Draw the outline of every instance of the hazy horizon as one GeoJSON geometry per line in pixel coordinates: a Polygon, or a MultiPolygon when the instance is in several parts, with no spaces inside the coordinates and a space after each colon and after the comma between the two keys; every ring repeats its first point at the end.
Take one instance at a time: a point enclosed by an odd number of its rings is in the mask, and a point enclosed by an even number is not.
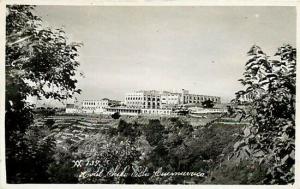
{"type": "Polygon", "coordinates": [[[162,90],[179,91],[184,88],[192,93],[217,96],[221,97],[223,102],[228,101],[234,97],[234,93],[242,87],[237,80],[241,78],[244,70],[244,66],[248,58],[246,54],[250,47],[255,44],[261,47],[269,56],[273,56],[278,47],[286,43],[296,46],[296,7],[290,7],[173,7],[134,7],[68,6],[36,6],[36,13],[41,16],[45,24],[53,28],[59,28],[63,27],[71,41],[82,42],[83,46],[80,50],[80,71],[84,73],[85,78],[79,78],[78,86],[83,90],[78,99],[98,99],[107,98],[123,100],[125,93],[137,90],[162,90]]]}

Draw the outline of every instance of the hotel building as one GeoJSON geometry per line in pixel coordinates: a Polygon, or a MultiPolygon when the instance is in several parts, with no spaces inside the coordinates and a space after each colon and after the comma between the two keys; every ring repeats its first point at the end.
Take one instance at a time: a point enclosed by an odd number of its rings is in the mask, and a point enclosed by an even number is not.
{"type": "Polygon", "coordinates": [[[214,96],[202,95],[194,94],[190,94],[188,90],[186,90],[182,89],[181,93],[177,93],[166,91],[157,91],[153,90],[149,91],[138,91],[131,93],[126,93],[125,98],[125,105],[128,107],[138,108],[149,109],[165,109],[183,106],[188,105],[200,105],[203,101],[210,100],[217,104],[221,103],[220,97],[214,96]]]}
{"type": "MultiPolygon", "coordinates": [[[[81,112],[84,113],[93,113],[97,114],[101,113],[106,114],[112,114],[117,112],[123,115],[140,115],[138,114],[147,115],[173,115],[177,112],[174,112],[175,109],[179,109],[182,107],[199,107],[203,101],[210,100],[217,104],[221,104],[220,97],[194,94],[190,94],[188,90],[181,89],[183,90],[179,93],[166,91],[146,90],[142,90],[125,94],[124,106],[121,106],[121,101],[116,101],[105,98],[101,100],[83,100],[81,112]]],[[[66,110],[67,113],[75,112],[74,107],[69,106],[66,110]]]]}

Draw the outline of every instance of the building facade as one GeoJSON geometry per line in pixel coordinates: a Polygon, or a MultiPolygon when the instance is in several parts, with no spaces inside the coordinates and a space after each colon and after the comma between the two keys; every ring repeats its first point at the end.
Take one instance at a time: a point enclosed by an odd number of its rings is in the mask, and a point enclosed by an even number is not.
{"type": "Polygon", "coordinates": [[[170,109],[141,109],[141,114],[146,115],[153,115],[168,116],[173,115],[173,111],[170,109]]]}
{"type": "Polygon", "coordinates": [[[172,108],[176,107],[182,103],[181,98],[181,97],[180,93],[172,93],[167,91],[163,91],[161,95],[161,100],[162,108],[172,108]]]}
{"type": "Polygon", "coordinates": [[[102,113],[107,109],[104,109],[110,106],[110,101],[112,101],[106,98],[103,99],[99,100],[83,100],[82,105],[82,112],[85,113],[102,113]]]}
{"type": "Polygon", "coordinates": [[[141,113],[141,109],[140,108],[136,108],[120,107],[107,107],[105,108],[106,112],[105,110],[104,114],[108,114],[111,115],[117,112],[121,115],[133,115],[131,116],[139,115],[141,113]]]}
{"type": "Polygon", "coordinates": [[[161,107],[161,95],[159,91],[152,90],[150,91],[139,91],[125,94],[125,104],[127,107],[138,108],[145,108],[156,109],[160,109],[161,107]]]}
{"type": "MultiPolygon", "coordinates": [[[[221,103],[220,97],[194,94],[190,94],[188,90],[181,89],[183,90],[180,92],[159,91],[153,90],[142,90],[125,94],[124,104],[120,101],[112,100],[106,98],[99,100],[83,100],[82,104],[81,113],[112,114],[118,112],[122,115],[136,115],[140,114],[147,115],[175,115],[177,110],[182,110],[188,107],[199,107],[203,101],[210,100],[217,104],[221,103]]],[[[71,106],[65,111],[68,113],[74,112],[71,106]]]]}
{"type": "Polygon", "coordinates": [[[65,112],[69,114],[79,113],[79,107],[77,105],[73,104],[66,104],[66,107],[65,112]]]}
{"type": "Polygon", "coordinates": [[[199,104],[200,105],[203,101],[210,100],[217,104],[221,103],[221,101],[220,97],[214,96],[203,95],[195,94],[190,94],[188,90],[186,90],[182,89],[181,93],[177,93],[166,91],[157,91],[153,90],[149,91],[139,91],[130,93],[126,93],[125,98],[125,105],[129,107],[141,108],[148,109],[161,109],[179,107],[185,105],[195,105],[199,104]]]}
{"type": "Polygon", "coordinates": [[[189,91],[182,89],[181,98],[182,104],[200,104],[204,101],[210,100],[217,104],[221,103],[221,98],[216,96],[201,95],[197,94],[190,94],[189,91]]]}

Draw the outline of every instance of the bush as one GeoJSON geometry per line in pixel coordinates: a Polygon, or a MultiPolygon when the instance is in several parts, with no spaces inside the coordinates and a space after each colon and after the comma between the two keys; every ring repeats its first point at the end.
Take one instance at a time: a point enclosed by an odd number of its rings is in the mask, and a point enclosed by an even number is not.
{"type": "Polygon", "coordinates": [[[121,116],[119,112],[116,112],[110,116],[114,119],[119,119],[121,116]]]}
{"type": "Polygon", "coordinates": [[[232,161],[229,160],[224,162],[215,168],[211,173],[209,177],[205,182],[205,184],[258,184],[262,184],[264,179],[266,175],[267,167],[266,165],[260,165],[256,162],[254,162],[249,160],[245,160],[240,162],[232,161]]]}
{"type": "Polygon", "coordinates": [[[244,132],[241,136],[241,140],[234,145],[236,152],[236,156],[240,158],[254,158],[260,163],[265,162],[273,166],[268,167],[268,171],[264,182],[270,184],[288,184],[294,182],[295,152],[295,115],[296,93],[296,49],[287,44],[278,49],[275,55],[277,58],[272,59],[268,56],[257,46],[253,46],[248,53],[250,58],[245,67],[244,78],[239,81],[247,88],[236,93],[236,103],[246,95],[250,97],[249,112],[241,111],[242,117],[247,117],[251,120],[251,124],[245,128],[244,132]]]}

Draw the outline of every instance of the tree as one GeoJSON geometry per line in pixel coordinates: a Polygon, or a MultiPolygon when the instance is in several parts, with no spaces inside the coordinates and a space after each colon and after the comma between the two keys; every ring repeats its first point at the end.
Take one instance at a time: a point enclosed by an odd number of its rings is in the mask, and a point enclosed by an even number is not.
{"type": "Polygon", "coordinates": [[[201,103],[204,108],[213,108],[214,106],[214,104],[212,100],[208,99],[209,100],[206,100],[201,103]]]}
{"type": "Polygon", "coordinates": [[[163,136],[164,132],[165,131],[164,126],[162,126],[159,120],[153,119],[155,120],[149,120],[149,124],[144,127],[143,132],[146,137],[147,140],[151,146],[156,146],[160,142],[163,140],[163,136]]]}
{"type": "Polygon", "coordinates": [[[81,152],[83,157],[84,155],[86,160],[94,161],[95,159],[97,162],[97,166],[89,165],[83,166],[79,175],[79,183],[92,184],[92,183],[113,184],[128,184],[139,183],[140,178],[135,178],[130,175],[133,173],[132,167],[137,165],[141,154],[136,148],[136,144],[129,140],[123,136],[107,136],[99,134],[96,134],[84,142],[82,145],[78,146],[79,150],[78,151],[80,154],[81,152]],[[105,176],[101,177],[94,176],[86,177],[80,173],[88,172],[89,173],[95,173],[103,171],[105,176]],[[121,176],[109,175],[108,173],[113,171],[115,169],[117,173],[121,173],[125,169],[124,173],[128,176],[121,176]],[[87,146],[89,146],[89,150],[87,150],[87,146]],[[93,153],[90,152],[92,148],[93,153]]]}
{"type": "Polygon", "coordinates": [[[116,112],[110,116],[114,119],[119,119],[121,116],[119,112],[116,112]]]}
{"type": "Polygon", "coordinates": [[[50,164],[50,165],[47,170],[49,174],[49,178],[48,178],[51,183],[70,183],[70,184],[74,183],[78,183],[78,172],[79,172],[77,167],[73,166],[74,164],[71,159],[74,159],[74,155],[69,150],[62,148],[58,148],[54,156],[55,162],[50,164]]]}
{"type": "MultiPolygon", "coordinates": [[[[12,183],[19,182],[34,182],[37,178],[26,173],[27,170],[22,170],[18,165],[25,164],[25,161],[32,161],[24,158],[30,153],[29,148],[34,148],[35,143],[29,144],[24,138],[24,134],[33,121],[33,117],[32,106],[26,102],[26,99],[31,96],[50,98],[61,100],[72,97],[76,93],[80,93],[80,89],[76,89],[76,70],[79,65],[77,60],[78,54],[77,49],[82,44],[74,43],[68,43],[66,36],[63,30],[59,29],[44,28],[41,18],[33,14],[34,6],[16,5],[7,5],[6,24],[6,51],[5,64],[6,74],[6,100],[5,125],[6,147],[6,161],[8,169],[7,176],[7,181],[12,183]],[[23,143],[23,146],[18,145],[23,143]]],[[[31,169],[39,169],[42,165],[36,165],[31,169]]],[[[45,182],[48,180],[45,179],[38,182],[45,182]]]]}
{"type": "Polygon", "coordinates": [[[296,49],[289,45],[284,45],[277,50],[274,60],[269,57],[257,46],[253,46],[248,53],[250,58],[246,65],[246,69],[244,73],[244,78],[239,81],[244,85],[245,89],[236,93],[236,99],[237,101],[245,95],[251,96],[249,110],[248,112],[244,112],[245,116],[250,119],[250,126],[245,127],[244,133],[241,137],[241,140],[234,145],[237,157],[252,157],[261,163],[265,163],[269,165],[266,178],[264,182],[274,184],[285,184],[294,182],[295,146],[295,114],[296,80],[296,49]]]}
{"type": "Polygon", "coordinates": [[[137,123],[131,124],[133,123],[127,123],[126,121],[122,120],[120,120],[117,128],[118,133],[122,136],[126,138],[131,142],[135,141],[136,137],[138,137],[140,133],[139,132],[137,123]]]}

